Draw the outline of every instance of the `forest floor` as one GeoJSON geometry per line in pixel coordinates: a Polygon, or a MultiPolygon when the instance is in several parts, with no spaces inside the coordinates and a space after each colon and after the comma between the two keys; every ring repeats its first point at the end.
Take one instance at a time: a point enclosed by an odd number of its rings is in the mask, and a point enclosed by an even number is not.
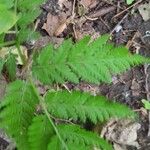
{"type": "MultiPolygon", "coordinates": [[[[71,37],[75,41],[77,41],[86,35],[90,35],[95,38],[104,34],[110,34],[112,37],[112,41],[117,45],[125,45],[132,53],[136,53],[150,58],[150,0],[135,0],[132,5],[127,5],[124,0],[69,0],[49,0],[40,8],[43,10],[42,13],[36,21],[35,26],[42,36],[40,40],[33,45],[30,43],[27,45],[30,49],[32,46],[37,47],[42,47],[48,43],[51,42],[57,46],[65,39],[71,37]]],[[[123,74],[113,77],[113,84],[104,84],[96,85],[83,82],[78,85],[67,83],[61,88],[67,88],[67,90],[77,89],[83,91],[90,92],[97,95],[104,95],[111,99],[122,103],[127,105],[139,114],[139,118],[137,121],[140,126],[134,133],[130,135],[125,138],[126,139],[134,137],[137,133],[137,137],[129,145],[127,140],[123,143],[117,143],[122,146],[116,146],[115,150],[134,150],[138,149],[143,150],[150,150],[150,139],[148,136],[149,131],[150,133],[149,112],[145,109],[141,100],[144,99],[150,100],[150,65],[140,65],[142,66],[135,67],[128,71],[123,74]],[[138,147],[134,142],[138,143],[138,147]]],[[[87,125],[92,131],[95,127],[87,125]]],[[[125,130],[119,126],[118,129],[125,130]]]]}

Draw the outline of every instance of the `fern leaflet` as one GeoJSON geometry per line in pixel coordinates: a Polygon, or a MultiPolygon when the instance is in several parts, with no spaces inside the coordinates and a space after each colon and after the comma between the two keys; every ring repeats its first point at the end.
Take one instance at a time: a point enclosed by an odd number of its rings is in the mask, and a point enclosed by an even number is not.
{"type": "Polygon", "coordinates": [[[34,115],[35,108],[38,103],[38,99],[34,93],[32,87],[28,83],[20,81],[21,80],[15,80],[17,81],[10,83],[7,89],[7,92],[0,105],[0,119],[2,120],[1,127],[3,127],[16,141],[18,149],[22,150],[26,150],[28,149],[27,130],[32,121],[32,119],[34,115]]]}
{"type": "Polygon", "coordinates": [[[48,121],[47,117],[43,115],[39,115],[39,116],[34,117],[33,121],[29,128],[28,133],[29,140],[30,146],[30,150],[47,150],[47,146],[50,140],[51,136],[55,135],[54,134],[54,131],[52,127],[51,128],[51,124],[48,121]]]}
{"type": "Polygon", "coordinates": [[[115,47],[111,44],[107,43],[106,45],[106,41],[108,38],[107,34],[103,37],[91,42],[89,37],[86,37],[80,41],[75,44],[73,44],[71,40],[67,40],[56,50],[52,45],[45,47],[39,55],[34,61],[32,69],[34,78],[35,77],[42,82],[46,84],[51,83],[63,83],[66,81],[70,81],[74,83],[78,83],[80,79],[89,82],[95,83],[97,84],[101,82],[105,82],[110,83],[112,79],[111,77],[113,74],[117,74],[125,71],[132,66],[138,65],[149,61],[145,58],[138,55],[131,55],[125,47],[115,47]]]}
{"type": "Polygon", "coordinates": [[[45,97],[45,102],[50,113],[56,117],[67,119],[73,118],[71,119],[76,120],[80,119],[83,123],[84,122],[88,119],[92,121],[93,123],[97,123],[98,121],[102,121],[107,120],[111,117],[134,117],[134,113],[127,107],[118,103],[113,102],[109,101],[105,98],[101,96],[91,96],[90,94],[77,92],[77,91],[72,92],[71,94],[65,91],[59,92],[48,92],[45,97]]]}

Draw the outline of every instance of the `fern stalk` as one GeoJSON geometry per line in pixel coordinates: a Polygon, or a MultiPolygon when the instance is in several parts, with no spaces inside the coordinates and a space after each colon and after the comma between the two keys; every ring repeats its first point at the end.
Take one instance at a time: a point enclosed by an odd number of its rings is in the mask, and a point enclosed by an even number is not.
{"type": "Polygon", "coordinates": [[[47,109],[44,102],[44,99],[40,96],[38,91],[31,77],[29,77],[29,80],[31,85],[33,89],[33,90],[38,98],[42,108],[43,108],[43,110],[47,117],[50,123],[54,129],[54,130],[60,141],[66,150],[69,150],[67,146],[59,133],[58,129],[57,128],[53,122],[47,109]]]}
{"type": "MultiPolygon", "coordinates": [[[[19,55],[21,59],[21,60],[23,63],[24,65],[26,63],[26,59],[24,55],[22,53],[20,48],[20,44],[18,40],[18,37],[16,40],[16,47],[19,55]]],[[[18,0],[15,0],[14,5],[14,9],[16,16],[17,14],[17,8],[18,0]]],[[[17,35],[18,33],[18,26],[16,22],[15,27],[15,31],[17,35]]]]}

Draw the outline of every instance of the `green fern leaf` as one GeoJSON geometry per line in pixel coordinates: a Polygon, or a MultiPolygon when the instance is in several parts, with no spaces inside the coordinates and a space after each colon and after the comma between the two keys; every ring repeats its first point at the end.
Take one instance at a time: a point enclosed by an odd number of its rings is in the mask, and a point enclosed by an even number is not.
{"type": "MultiPolygon", "coordinates": [[[[50,139],[50,143],[48,145],[48,149],[46,150],[51,150],[53,147],[53,150],[63,150],[63,147],[59,140],[57,136],[56,135],[54,136],[50,139]]],[[[67,148],[70,150],[91,150],[91,146],[86,145],[85,147],[85,145],[81,145],[67,141],[67,148]]]]}
{"type": "Polygon", "coordinates": [[[7,57],[7,60],[5,64],[6,68],[8,72],[9,78],[11,81],[15,80],[16,76],[16,59],[14,54],[10,53],[7,57]]]}
{"type": "Polygon", "coordinates": [[[17,24],[19,27],[20,28],[19,33],[17,37],[17,38],[20,43],[25,41],[36,40],[38,36],[36,35],[38,35],[33,29],[34,25],[32,25],[36,18],[40,15],[41,11],[40,9],[40,5],[46,1],[44,0],[37,0],[33,1],[27,0],[23,1],[25,0],[19,0],[17,4],[18,12],[19,10],[20,17],[17,23],[17,24]],[[32,31],[31,29],[32,27],[32,31]]]}
{"type": "Polygon", "coordinates": [[[35,108],[38,103],[38,99],[36,95],[35,96],[32,88],[31,85],[26,82],[21,81],[19,80],[15,80],[17,81],[10,83],[7,89],[7,92],[0,105],[0,118],[2,121],[0,126],[3,128],[16,140],[17,146],[19,150],[26,150],[28,149],[27,130],[32,121],[32,119],[34,115],[35,108]]]}
{"type": "Polygon", "coordinates": [[[45,102],[47,106],[48,111],[54,116],[60,118],[68,119],[72,118],[74,120],[78,120],[78,119],[84,122],[88,119],[92,121],[93,123],[97,123],[98,121],[102,121],[107,120],[112,117],[120,117],[118,118],[125,117],[135,117],[135,114],[127,107],[118,103],[117,103],[110,101],[109,101],[105,98],[101,96],[91,96],[91,95],[87,93],[73,92],[71,94],[65,91],[59,92],[48,92],[45,97],[45,102]]]}
{"type": "Polygon", "coordinates": [[[0,29],[0,34],[5,33],[11,28],[14,26],[18,19],[18,18],[13,11],[8,9],[7,7],[9,7],[7,5],[3,4],[0,2],[0,12],[2,12],[0,16],[0,27],[1,31],[0,29]]]}
{"type": "Polygon", "coordinates": [[[125,47],[115,47],[111,44],[107,43],[106,42],[109,36],[105,35],[92,42],[89,42],[90,38],[86,37],[80,41],[74,44],[69,40],[65,41],[60,47],[56,49],[52,46],[48,46],[44,48],[37,58],[35,58],[32,69],[33,75],[35,77],[39,80],[45,84],[54,83],[63,83],[66,81],[70,81],[74,83],[78,83],[80,79],[90,82],[98,84],[101,82],[111,83],[112,79],[112,75],[114,75],[125,71],[133,66],[148,62],[147,58],[137,55],[131,55],[125,47]],[[42,78],[40,77],[43,73],[42,78]]]}
{"type": "MultiPolygon", "coordinates": [[[[94,133],[90,132],[80,128],[79,126],[75,125],[58,125],[57,128],[60,135],[64,141],[69,150],[73,150],[77,149],[82,150],[90,150],[94,147],[100,148],[103,150],[111,150],[112,148],[113,147],[109,144],[103,139],[94,133]]],[[[54,150],[58,150],[63,149],[62,143],[61,143],[59,139],[56,135],[52,127],[48,121],[48,119],[43,115],[39,115],[41,116],[36,116],[33,120],[33,121],[30,127],[29,126],[28,135],[29,139],[30,147],[31,150],[42,150],[40,149],[46,150],[50,150],[53,148],[54,150]]]]}
{"type": "Polygon", "coordinates": [[[30,150],[47,150],[47,146],[50,140],[51,136],[53,136],[54,132],[54,131],[46,116],[42,115],[40,115],[35,117],[34,117],[33,121],[30,127],[29,126],[28,134],[30,146],[30,150]]]}
{"type": "Polygon", "coordinates": [[[38,9],[36,8],[39,7],[43,2],[44,4],[45,0],[40,0],[32,1],[32,2],[29,0],[19,0],[18,3],[19,10],[24,11],[22,12],[27,11],[29,11],[34,9],[38,9]]]}
{"type": "Polygon", "coordinates": [[[38,39],[39,35],[39,33],[34,31],[30,29],[20,29],[19,33],[18,34],[18,41],[21,43],[25,41],[29,42],[30,41],[38,39]]]}
{"type": "MultiPolygon", "coordinates": [[[[79,126],[75,125],[58,125],[57,127],[60,134],[63,139],[66,143],[67,146],[69,150],[73,150],[77,149],[82,150],[90,150],[94,148],[100,148],[102,150],[112,150],[112,146],[106,141],[94,133],[85,130],[80,128],[79,126]]],[[[53,136],[53,137],[50,142],[48,146],[48,150],[52,149],[52,147],[58,147],[54,150],[58,150],[63,149],[61,144],[56,136],[53,136]]]]}

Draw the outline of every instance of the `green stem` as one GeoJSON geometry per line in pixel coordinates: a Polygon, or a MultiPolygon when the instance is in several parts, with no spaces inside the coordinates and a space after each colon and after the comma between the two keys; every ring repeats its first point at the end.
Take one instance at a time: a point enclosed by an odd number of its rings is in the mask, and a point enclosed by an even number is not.
{"type": "Polygon", "coordinates": [[[54,129],[55,132],[63,146],[66,150],[68,150],[68,148],[64,141],[59,133],[58,129],[57,128],[51,118],[44,102],[44,101],[43,97],[40,96],[38,91],[34,83],[33,82],[32,78],[30,76],[29,80],[35,93],[39,100],[44,112],[46,115],[50,123],[54,129]]]}
{"type": "Polygon", "coordinates": [[[8,42],[0,43],[0,48],[5,47],[12,45],[13,45],[17,42],[15,41],[6,41],[8,42]]]}
{"type": "Polygon", "coordinates": [[[16,47],[19,55],[24,66],[25,63],[26,65],[26,59],[24,55],[23,55],[21,50],[20,45],[17,41],[16,43],[16,47]]]}

